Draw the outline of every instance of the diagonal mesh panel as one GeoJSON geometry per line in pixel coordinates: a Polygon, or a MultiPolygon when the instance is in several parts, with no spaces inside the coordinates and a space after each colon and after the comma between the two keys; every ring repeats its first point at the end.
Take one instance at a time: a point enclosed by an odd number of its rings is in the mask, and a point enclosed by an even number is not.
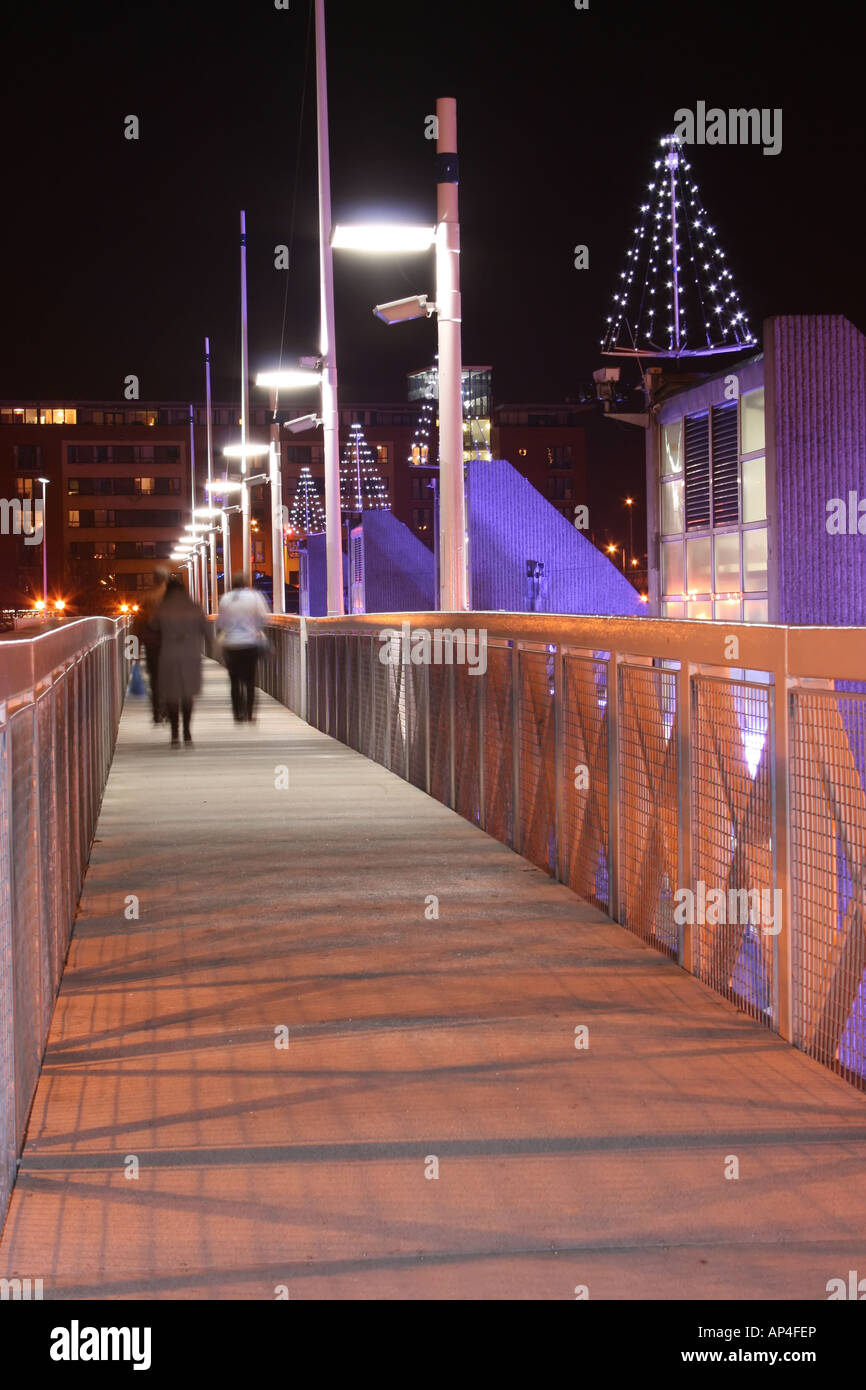
{"type": "Polygon", "coordinates": [[[644,940],[677,959],[679,934],[673,915],[673,894],[678,884],[678,725],[676,709],[676,676],[672,671],[640,665],[621,664],[619,671],[619,920],[644,940]]]}
{"type": "Polygon", "coordinates": [[[794,937],[792,954],[794,1041],[812,1056],[859,1087],[866,1090],[866,696],[796,690],[791,695],[790,786],[792,906],[794,937]]]}
{"type": "Polygon", "coordinates": [[[576,892],[605,911],[609,911],[609,787],[607,701],[608,696],[607,661],[565,655],[563,659],[562,746],[561,870],[564,882],[576,892]]]}
{"type": "Polygon", "coordinates": [[[481,687],[484,677],[471,674],[467,664],[454,667],[455,808],[459,814],[476,824],[480,824],[479,729],[479,718],[481,687]]]}
{"type": "Polygon", "coordinates": [[[407,689],[410,737],[408,776],[411,783],[422,790],[427,791],[427,769],[429,726],[428,667],[424,665],[411,665],[409,669],[409,683],[407,689]]]}
{"type": "Polygon", "coordinates": [[[772,849],[771,692],[769,686],[698,675],[692,681],[692,840],[693,884],[687,886],[693,891],[693,971],[717,992],[731,999],[757,1020],[772,1024],[776,1020],[774,867],[772,849]]]}
{"type": "Polygon", "coordinates": [[[430,761],[431,795],[444,804],[451,806],[451,682],[452,666],[434,665],[428,667],[428,681],[430,717],[430,761]]]}
{"type": "Polygon", "coordinates": [[[519,805],[521,840],[521,854],[550,874],[556,873],[555,819],[555,778],[554,657],[551,651],[540,652],[521,650],[519,654],[519,805]]]}
{"type": "Polygon", "coordinates": [[[509,846],[513,845],[513,820],[514,806],[512,650],[510,646],[495,645],[487,642],[487,669],[482,688],[483,712],[484,826],[487,832],[509,846]]]}

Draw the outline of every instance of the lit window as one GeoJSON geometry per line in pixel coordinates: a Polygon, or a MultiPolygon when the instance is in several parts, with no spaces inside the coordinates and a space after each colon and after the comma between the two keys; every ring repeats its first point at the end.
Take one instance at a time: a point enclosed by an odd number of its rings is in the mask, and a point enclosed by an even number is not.
{"type": "Polygon", "coordinates": [[[740,593],[740,536],[739,532],[716,535],[714,543],[715,555],[715,593],[740,593]]]}
{"type": "Polygon", "coordinates": [[[661,486],[661,531],[663,535],[682,533],[683,529],[683,515],[684,483],[683,478],[664,482],[661,486]]]}
{"type": "Polygon", "coordinates": [[[682,419],[661,425],[661,477],[681,474],[683,470],[682,439],[682,419]]]}
{"type": "Polygon", "coordinates": [[[703,600],[691,601],[687,603],[686,608],[687,611],[686,616],[691,620],[709,620],[712,616],[712,603],[708,598],[703,600]]]}
{"type": "Polygon", "coordinates": [[[766,500],[766,468],[764,456],[742,460],[742,517],[744,524],[767,519],[766,500]]]}
{"type": "Polygon", "coordinates": [[[746,393],[740,397],[741,441],[741,453],[747,454],[763,450],[765,445],[764,392],[763,388],[746,393]]]}
{"type": "Polygon", "coordinates": [[[686,592],[695,594],[710,593],[713,589],[711,577],[711,542],[709,537],[689,539],[686,543],[686,592]]]}
{"type": "Polygon", "coordinates": [[[740,607],[741,607],[739,598],[732,600],[723,600],[714,602],[714,616],[717,621],[735,622],[739,622],[741,617],[740,607]]]}
{"type": "Polygon", "coordinates": [[[666,542],[661,546],[662,566],[662,593],[667,594],[682,594],[684,590],[683,546],[681,541],[666,542]]]}
{"type": "Polygon", "coordinates": [[[80,524],[80,514],[78,510],[70,510],[68,514],[68,524],[70,528],[78,528],[80,524]]]}
{"type": "Polygon", "coordinates": [[[744,620],[747,622],[764,623],[768,622],[768,601],[765,599],[746,599],[743,604],[744,610],[744,620]]]}
{"type": "Polygon", "coordinates": [[[768,560],[767,537],[767,529],[761,529],[743,531],[743,569],[744,579],[743,588],[745,592],[767,591],[767,564],[768,560]]]}

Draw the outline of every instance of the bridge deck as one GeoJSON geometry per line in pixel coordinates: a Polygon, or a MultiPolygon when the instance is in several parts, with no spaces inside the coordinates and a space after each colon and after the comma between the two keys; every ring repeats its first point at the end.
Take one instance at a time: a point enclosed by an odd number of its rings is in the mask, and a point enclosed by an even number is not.
{"type": "Polygon", "coordinates": [[[128,702],[0,1253],[0,1274],[43,1278],[46,1298],[271,1298],[282,1284],[293,1298],[572,1298],[579,1284],[594,1298],[826,1298],[826,1281],[862,1267],[866,1245],[866,1100],[457,815],[262,697],[255,727],[231,723],[224,672],[210,664],[189,750],[171,752],[139,699],[128,702]],[[575,1026],[589,1026],[589,1049],[574,1048],[575,1026]],[[439,920],[424,918],[428,894],[439,896],[439,920]],[[125,898],[139,897],[139,919],[125,920],[125,898]],[[289,766],[289,790],[275,787],[277,765],[289,766]],[[730,1154],[739,1161],[739,1179],[725,1179],[730,1154]],[[274,1047],[279,1027],[289,1028],[289,1047],[274,1047]]]}

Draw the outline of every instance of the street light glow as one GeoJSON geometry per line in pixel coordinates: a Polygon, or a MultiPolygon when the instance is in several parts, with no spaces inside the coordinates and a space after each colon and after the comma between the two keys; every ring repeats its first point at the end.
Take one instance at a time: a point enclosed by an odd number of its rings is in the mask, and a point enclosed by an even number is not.
{"type": "Polygon", "coordinates": [[[209,481],[205,483],[205,487],[208,492],[214,492],[219,493],[236,491],[240,490],[243,485],[240,480],[227,480],[219,480],[209,481]]]}
{"type": "Polygon", "coordinates": [[[223,449],[224,456],[235,458],[245,459],[258,456],[269,453],[270,445],[248,442],[245,444],[235,444],[227,446],[223,449]]]}
{"type": "Polygon", "coordinates": [[[364,225],[338,225],[332,231],[331,246],[335,249],[360,251],[377,254],[394,254],[402,252],[419,252],[429,250],[435,243],[435,228],[426,226],[391,224],[368,224],[364,225]]]}
{"type": "Polygon", "coordinates": [[[255,387],[277,389],[298,389],[320,385],[322,378],[321,372],[309,369],[295,368],[259,373],[256,378],[255,387]]]}
{"type": "Polygon", "coordinates": [[[194,509],[193,515],[198,517],[209,518],[213,518],[220,515],[220,508],[204,507],[199,507],[194,509]]]}

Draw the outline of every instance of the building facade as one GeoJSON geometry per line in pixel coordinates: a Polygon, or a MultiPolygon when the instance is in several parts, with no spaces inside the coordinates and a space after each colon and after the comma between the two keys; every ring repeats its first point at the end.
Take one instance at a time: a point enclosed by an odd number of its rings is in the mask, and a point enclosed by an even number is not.
{"type": "MultiPolygon", "coordinates": [[[[130,602],[153,581],[154,565],[166,560],[190,518],[191,496],[190,406],[179,403],[54,402],[0,402],[0,497],[33,503],[45,495],[44,535],[47,554],[48,602],[65,601],[72,611],[115,611],[120,602],[130,602]]],[[[43,596],[42,544],[28,544],[25,535],[0,535],[0,571],[5,605],[26,607],[43,596]]],[[[214,473],[223,472],[222,448],[239,437],[236,408],[218,403],[213,408],[214,473]]],[[[198,505],[204,504],[207,469],[206,407],[192,406],[198,505]]],[[[254,562],[264,567],[267,560],[267,522],[254,542],[254,562]]],[[[251,411],[251,425],[266,437],[266,411],[251,411]]],[[[253,508],[265,506],[265,488],[254,488],[253,508]]]]}
{"type": "Polygon", "coordinates": [[[646,432],[651,612],[664,617],[800,624],[858,624],[866,622],[866,338],[842,316],[779,316],[764,323],[763,351],[683,390],[660,391],[646,432]]]}

